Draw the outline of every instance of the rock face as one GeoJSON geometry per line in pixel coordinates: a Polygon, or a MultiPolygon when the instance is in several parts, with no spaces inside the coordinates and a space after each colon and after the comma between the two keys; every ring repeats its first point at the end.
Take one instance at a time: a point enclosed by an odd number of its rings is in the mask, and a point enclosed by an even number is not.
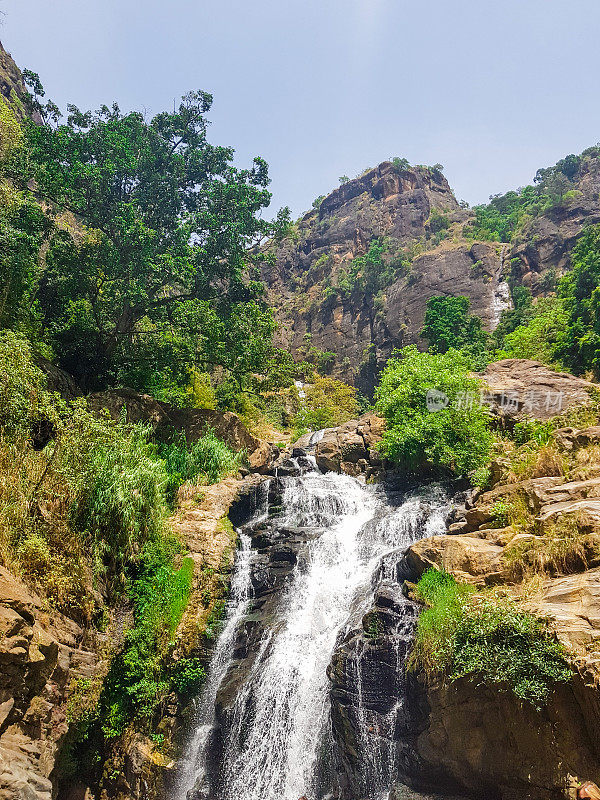
{"type": "Polygon", "coordinates": [[[19,119],[23,119],[25,115],[21,102],[25,94],[26,90],[21,72],[10,55],[0,43],[0,91],[3,97],[10,105],[15,112],[19,119]]]}
{"type": "MultiPolygon", "coordinates": [[[[378,592],[373,608],[337,648],[330,667],[333,729],[344,800],[364,796],[369,781],[407,783],[420,790],[465,793],[502,800],[574,798],[576,780],[600,775],[600,477],[592,466],[590,476],[578,481],[554,474],[499,484],[487,492],[470,494],[462,508],[455,511],[447,534],[418,540],[409,547],[397,567],[397,581],[378,592]],[[556,687],[548,705],[540,711],[518,700],[509,692],[468,679],[445,683],[419,673],[405,673],[404,658],[417,611],[399,590],[403,580],[415,581],[429,568],[444,569],[460,580],[481,587],[504,583],[502,591],[519,595],[518,582],[509,553],[517,548],[544,546],[556,523],[577,531],[577,547],[561,562],[547,564],[539,591],[521,602],[524,608],[548,620],[551,629],[572,655],[573,679],[556,687]],[[516,522],[503,517],[503,508],[520,508],[516,522]],[[382,768],[369,774],[369,753],[382,768]]],[[[557,431],[556,442],[576,465],[580,448],[595,447],[600,439],[598,427],[581,430],[570,428],[557,431]]]]}
{"type": "Polygon", "coordinates": [[[350,421],[336,428],[328,429],[324,431],[321,439],[316,443],[315,456],[317,464],[322,471],[342,472],[355,476],[362,474],[370,477],[378,472],[383,465],[383,460],[377,448],[385,429],[385,421],[372,414],[367,414],[357,420],[350,421]]]}
{"type": "Polygon", "coordinates": [[[507,425],[519,420],[532,417],[541,420],[548,420],[565,412],[572,408],[589,405],[592,399],[590,393],[598,389],[591,383],[567,373],[559,373],[538,362],[524,359],[505,359],[491,364],[487,367],[482,376],[489,391],[488,400],[494,413],[507,425]]]}
{"type": "Polygon", "coordinates": [[[275,265],[265,265],[263,275],[272,305],[282,324],[281,343],[295,353],[306,344],[306,336],[317,349],[336,352],[336,374],[368,388],[373,365],[388,357],[393,347],[418,342],[427,300],[435,294],[466,295],[471,299],[474,311],[484,319],[486,327],[493,328],[506,294],[501,278],[506,248],[499,244],[469,242],[461,238],[461,224],[472,216],[460,207],[441,172],[421,167],[402,169],[389,162],[384,163],[343,185],[324,199],[318,210],[311,211],[299,221],[296,232],[277,247],[275,265]],[[400,255],[408,252],[412,261],[409,269],[398,268],[386,287],[382,298],[375,303],[374,295],[358,289],[344,298],[325,297],[326,287],[336,286],[341,275],[355,258],[365,254],[374,238],[385,238],[388,247],[383,259],[399,264],[400,255]],[[449,225],[457,225],[456,240],[448,239],[436,247],[431,220],[440,214],[449,225]]]}
{"type": "Polygon", "coordinates": [[[5,569],[0,567],[0,799],[5,800],[52,800],[54,771],[60,747],[68,730],[66,711],[68,699],[78,681],[93,679],[103,668],[98,656],[83,645],[84,632],[72,621],[54,611],[51,616],[44,610],[43,603],[5,569]]]}
{"type": "Polygon", "coordinates": [[[510,253],[512,275],[517,282],[530,288],[534,294],[543,294],[551,287],[556,277],[561,275],[569,268],[571,253],[584,227],[600,223],[600,163],[598,159],[590,158],[583,160],[574,179],[575,190],[571,197],[534,218],[519,236],[518,240],[512,245],[510,253]]]}

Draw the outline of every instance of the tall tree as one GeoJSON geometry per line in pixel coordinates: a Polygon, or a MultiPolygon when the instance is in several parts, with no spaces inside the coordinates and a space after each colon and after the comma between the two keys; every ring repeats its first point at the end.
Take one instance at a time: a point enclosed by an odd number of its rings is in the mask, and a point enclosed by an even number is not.
{"type": "Polygon", "coordinates": [[[242,328],[249,351],[257,352],[255,337],[271,339],[272,319],[267,319],[258,272],[261,242],[284,231],[289,216],[286,208],[271,223],[260,216],[271,200],[267,164],[257,157],[249,170],[233,166],[234,150],[207,142],[207,116],[213,97],[201,91],[184,96],[178,109],[147,120],[138,112],[123,114],[116,104],[91,114],[70,106],[66,122],[61,122],[54,104],[42,104],[43,90],[36,76],[29,74],[30,106],[43,119],[43,124],[26,123],[24,147],[13,168],[24,189],[28,184],[58,219],[48,250],[39,289],[44,325],[63,366],[89,385],[100,386],[113,382],[129,382],[148,389],[168,365],[173,379],[181,381],[192,364],[214,363],[232,372],[257,368],[256,358],[239,357],[233,362],[218,342],[225,323],[228,331],[242,328]],[[245,325],[250,303],[257,321],[255,326],[245,325]]]}

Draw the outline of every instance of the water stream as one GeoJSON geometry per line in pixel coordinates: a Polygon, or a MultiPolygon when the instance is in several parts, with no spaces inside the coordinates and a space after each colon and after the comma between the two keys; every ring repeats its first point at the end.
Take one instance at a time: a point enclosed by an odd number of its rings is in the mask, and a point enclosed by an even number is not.
{"type": "MultiPolygon", "coordinates": [[[[252,549],[250,535],[258,520],[242,532],[225,623],[217,644],[207,682],[198,703],[194,736],[183,763],[180,785],[175,800],[202,797],[212,800],[297,800],[303,796],[316,800],[334,791],[331,774],[324,783],[324,762],[331,772],[330,684],[327,671],[335,648],[371,607],[376,585],[394,580],[395,568],[405,547],[417,538],[443,530],[449,499],[438,486],[403,498],[388,498],[381,488],[366,485],[348,476],[314,471],[297,478],[283,478],[282,510],[267,523],[276,542],[292,534],[303,543],[297,547],[297,561],[274,601],[276,612],[269,615],[245,676],[229,710],[220,763],[210,771],[214,777],[207,781],[207,760],[213,757],[208,743],[216,720],[215,706],[221,684],[236,664],[233,653],[236,634],[253,612],[252,583],[253,564],[260,556],[252,549]]],[[[382,750],[380,741],[375,749],[368,737],[364,736],[364,768],[378,794],[393,769],[393,755],[382,750]]],[[[408,614],[406,636],[410,635],[414,609],[408,614]]],[[[367,713],[363,714],[365,731],[370,724],[367,713]]]]}

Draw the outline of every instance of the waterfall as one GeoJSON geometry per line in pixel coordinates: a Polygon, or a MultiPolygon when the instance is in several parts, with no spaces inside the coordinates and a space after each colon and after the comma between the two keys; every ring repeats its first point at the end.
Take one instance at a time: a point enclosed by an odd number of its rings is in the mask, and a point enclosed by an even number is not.
{"type": "MultiPolygon", "coordinates": [[[[299,478],[283,478],[282,511],[267,523],[274,541],[301,541],[293,567],[273,602],[251,660],[222,725],[223,748],[216,771],[220,776],[199,794],[198,787],[206,770],[207,742],[215,717],[214,706],[222,680],[240,666],[233,656],[235,629],[253,616],[253,600],[248,596],[252,567],[246,540],[238,558],[229,615],[215,652],[209,678],[199,704],[196,733],[187,757],[188,763],[178,800],[183,800],[194,782],[197,789],[188,796],[222,800],[297,800],[304,795],[312,798],[325,796],[319,770],[331,747],[329,664],[336,647],[371,607],[376,586],[394,579],[395,568],[406,546],[425,533],[437,532],[443,524],[448,499],[440,489],[391,503],[383,491],[346,475],[309,473],[299,478]]],[[[365,765],[376,761],[380,783],[390,771],[390,758],[379,740],[377,752],[370,750],[372,738],[361,736],[365,765]]],[[[368,710],[359,710],[366,731],[370,725],[368,710]]],[[[358,663],[359,695],[362,685],[360,677],[363,666],[358,663]]],[[[398,670],[403,655],[398,651],[398,670]]]]}
{"type": "Polygon", "coordinates": [[[250,575],[251,551],[251,538],[246,534],[240,533],[239,544],[231,585],[230,595],[227,606],[224,624],[216,644],[206,682],[201,695],[197,700],[194,718],[195,731],[186,755],[182,761],[183,768],[180,776],[178,796],[185,798],[187,793],[198,780],[202,781],[204,774],[205,751],[209,735],[214,723],[215,701],[218,689],[227,671],[231,656],[231,651],[238,626],[248,609],[251,585],[250,575]]]}

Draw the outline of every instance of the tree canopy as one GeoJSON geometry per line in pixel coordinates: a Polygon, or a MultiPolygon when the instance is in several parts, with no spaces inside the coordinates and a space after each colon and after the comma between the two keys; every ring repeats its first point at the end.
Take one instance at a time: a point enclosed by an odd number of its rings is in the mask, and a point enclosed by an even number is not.
{"type": "Polygon", "coordinates": [[[202,91],[187,94],[174,112],[162,112],[148,121],[140,112],[122,113],[116,104],[93,113],[70,106],[64,122],[53,103],[42,104],[43,90],[36,75],[27,75],[33,92],[29,103],[44,123],[26,122],[23,145],[10,165],[10,177],[25,194],[34,195],[55,221],[49,234],[36,294],[42,329],[63,367],[91,388],[118,382],[146,389],[157,389],[157,381],[185,381],[191,367],[220,367],[241,381],[243,374],[260,369],[270,345],[275,323],[265,304],[258,269],[263,256],[259,244],[285,230],[289,216],[286,208],[272,222],[264,219],[261,212],[270,204],[268,165],[258,157],[247,170],[233,166],[234,150],[210,144],[206,138],[212,97],[202,91]]]}

